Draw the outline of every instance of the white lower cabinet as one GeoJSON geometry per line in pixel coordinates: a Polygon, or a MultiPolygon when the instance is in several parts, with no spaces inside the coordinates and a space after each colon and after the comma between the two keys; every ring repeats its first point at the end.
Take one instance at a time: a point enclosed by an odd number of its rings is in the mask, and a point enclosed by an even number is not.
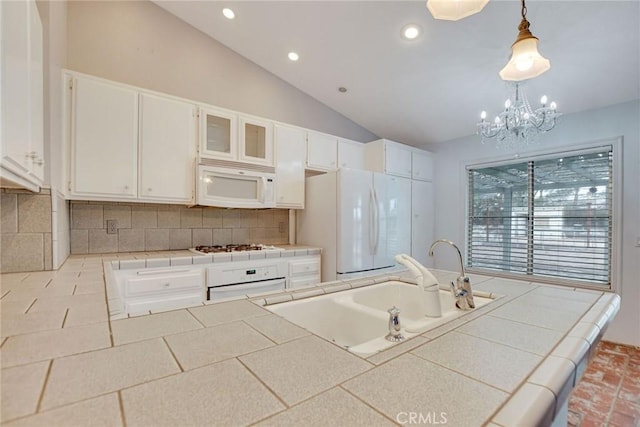
{"type": "Polygon", "coordinates": [[[125,312],[131,314],[139,314],[197,305],[204,301],[204,268],[171,271],[166,269],[160,270],[147,269],[128,273],[122,282],[123,287],[122,294],[125,312]]]}
{"type": "Polygon", "coordinates": [[[430,246],[434,240],[434,201],[433,186],[432,182],[412,180],[411,185],[411,213],[411,227],[412,231],[411,242],[411,256],[428,268],[433,266],[433,258],[428,256],[428,251],[430,246]]]}
{"type": "Polygon", "coordinates": [[[310,255],[293,258],[295,259],[289,261],[289,269],[286,288],[288,289],[295,289],[315,285],[321,282],[321,255],[310,255]]]}

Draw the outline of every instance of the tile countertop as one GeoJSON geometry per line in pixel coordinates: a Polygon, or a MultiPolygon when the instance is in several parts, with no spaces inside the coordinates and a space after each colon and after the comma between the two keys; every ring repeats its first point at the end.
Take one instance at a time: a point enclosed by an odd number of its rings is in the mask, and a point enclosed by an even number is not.
{"type": "MultiPolygon", "coordinates": [[[[71,256],[57,272],[18,273],[1,275],[1,423],[8,426],[161,425],[362,425],[447,424],[452,426],[493,425],[545,425],[562,416],[563,403],[586,367],[588,355],[619,308],[618,295],[472,275],[472,289],[503,295],[495,301],[446,324],[365,359],[355,355],[288,322],[249,300],[225,302],[109,322],[106,303],[103,261],[135,257],[121,254],[106,256],[71,256]]],[[[382,277],[325,284],[268,298],[273,301],[368,285],[382,277]]],[[[448,283],[457,274],[433,270],[440,283],[448,283]]],[[[187,255],[178,250],[173,256],[187,255]]],[[[266,304],[265,297],[255,302],[266,304]]]]}

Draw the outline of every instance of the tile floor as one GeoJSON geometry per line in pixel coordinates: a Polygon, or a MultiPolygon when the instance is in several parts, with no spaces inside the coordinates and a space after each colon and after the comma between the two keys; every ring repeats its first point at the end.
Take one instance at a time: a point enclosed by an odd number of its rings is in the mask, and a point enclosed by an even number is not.
{"type": "Polygon", "coordinates": [[[640,427],[640,349],[603,341],[597,347],[596,352],[579,384],[572,392],[569,403],[568,427],[588,427],[595,426],[640,427]]]}

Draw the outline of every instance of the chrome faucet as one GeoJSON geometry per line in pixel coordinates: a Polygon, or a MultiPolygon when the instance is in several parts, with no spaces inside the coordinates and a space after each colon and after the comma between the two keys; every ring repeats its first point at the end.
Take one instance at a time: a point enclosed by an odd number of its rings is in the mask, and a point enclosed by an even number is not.
{"type": "Polygon", "coordinates": [[[471,286],[469,277],[466,275],[464,265],[463,258],[460,250],[454,242],[444,239],[439,239],[432,243],[428,253],[429,257],[434,255],[433,251],[435,246],[440,243],[446,243],[454,247],[458,253],[460,265],[460,274],[457,278],[455,286],[451,281],[451,291],[456,301],[456,305],[459,309],[466,310],[475,308],[471,286]]]}
{"type": "Polygon", "coordinates": [[[385,337],[386,340],[393,342],[399,342],[404,340],[406,338],[402,335],[401,331],[400,318],[399,320],[400,309],[394,306],[388,310],[389,316],[389,333],[385,337]]]}

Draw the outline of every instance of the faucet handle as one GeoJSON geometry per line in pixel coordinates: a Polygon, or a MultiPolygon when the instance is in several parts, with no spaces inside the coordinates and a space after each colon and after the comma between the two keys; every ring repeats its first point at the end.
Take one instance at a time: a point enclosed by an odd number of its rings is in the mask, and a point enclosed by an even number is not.
{"type": "MultiPolygon", "coordinates": [[[[456,287],[452,281],[451,284],[451,288],[453,296],[455,300],[455,304],[457,308],[465,311],[476,307],[473,305],[469,304],[469,300],[470,292],[460,286],[456,287]]],[[[471,295],[471,303],[473,304],[473,300],[471,295]]],[[[460,281],[457,282],[460,284],[460,281]]]]}
{"type": "Polygon", "coordinates": [[[475,308],[475,305],[472,292],[470,278],[467,276],[461,276],[457,278],[458,289],[462,289],[466,291],[466,305],[471,309],[475,308]]]}
{"type": "Polygon", "coordinates": [[[397,342],[402,341],[406,338],[402,335],[401,330],[400,321],[399,317],[400,309],[394,306],[388,310],[389,316],[389,333],[385,337],[388,341],[397,342]]]}

